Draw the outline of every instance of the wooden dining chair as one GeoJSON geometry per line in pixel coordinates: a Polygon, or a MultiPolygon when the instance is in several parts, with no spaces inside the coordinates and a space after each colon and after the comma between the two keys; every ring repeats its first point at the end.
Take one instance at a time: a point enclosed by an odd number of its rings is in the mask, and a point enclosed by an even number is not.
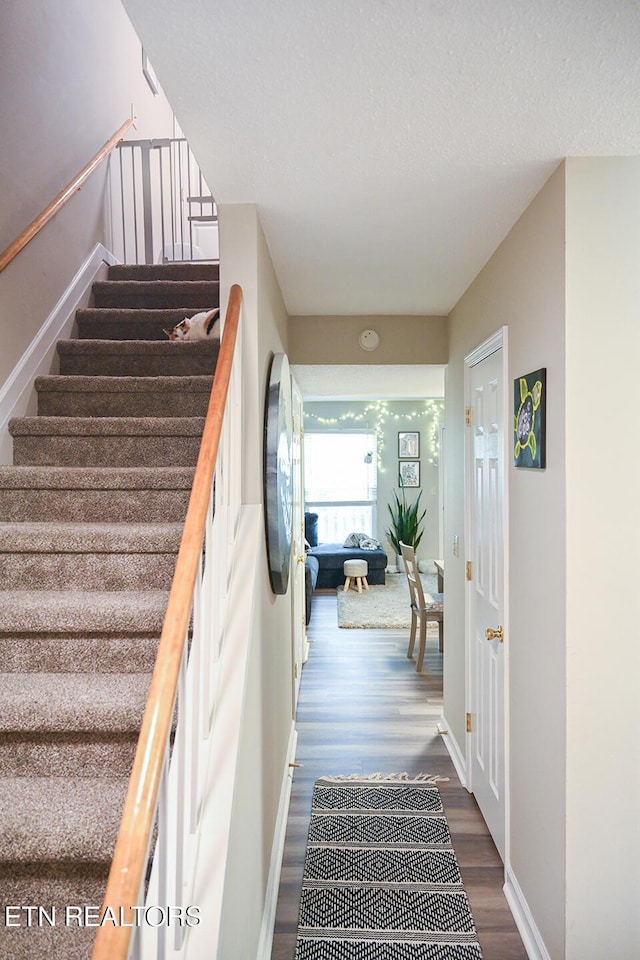
{"type": "Polygon", "coordinates": [[[419,641],[416,668],[417,673],[422,670],[426,641],[426,630],[427,622],[432,621],[438,622],[439,644],[439,651],[443,652],[443,593],[425,594],[419,572],[414,550],[411,546],[400,543],[401,552],[406,572],[410,596],[411,612],[411,626],[407,657],[412,660],[414,650],[417,628],[419,621],[419,641]]]}

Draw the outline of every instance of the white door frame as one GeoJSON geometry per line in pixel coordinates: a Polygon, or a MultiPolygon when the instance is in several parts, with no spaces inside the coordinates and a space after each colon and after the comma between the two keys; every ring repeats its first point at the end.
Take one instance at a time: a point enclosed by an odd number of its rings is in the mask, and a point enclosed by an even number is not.
{"type": "Polygon", "coordinates": [[[303,399],[295,378],[291,376],[292,413],[292,467],[293,475],[292,482],[294,499],[292,515],[292,552],[291,565],[292,595],[292,657],[293,675],[292,679],[293,715],[295,719],[302,668],[308,657],[308,647],[305,618],[305,574],[303,565],[306,558],[304,543],[304,489],[303,466],[303,399]],[[297,448],[297,460],[295,454],[297,448]]]}
{"type": "Polygon", "coordinates": [[[439,554],[439,558],[444,558],[444,528],[445,506],[444,498],[445,480],[445,429],[444,424],[441,424],[439,430],[439,437],[438,486],[439,536],[438,546],[439,554]]]}
{"type": "MultiPolygon", "coordinates": [[[[466,356],[464,360],[464,396],[465,410],[471,406],[470,369],[497,351],[502,350],[503,404],[503,468],[504,472],[503,493],[503,575],[504,579],[503,606],[504,621],[503,626],[505,638],[504,647],[504,780],[505,802],[505,874],[510,860],[510,799],[509,744],[510,719],[509,702],[509,508],[508,500],[509,492],[508,476],[512,455],[512,429],[511,392],[508,371],[508,328],[504,325],[466,356]]],[[[465,581],[465,691],[466,711],[470,713],[473,705],[471,672],[470,668],[472,635],[471,624],[471,581],[465,581]]],[[[471,520],[472,516],[472,430],[465,429],[465,545],[472,544],[471,520]]],[[[465,734],[465,755],[467,779],[467,788],[473,793],[471,752],[472,748],[471,734],[465,734]]]]}

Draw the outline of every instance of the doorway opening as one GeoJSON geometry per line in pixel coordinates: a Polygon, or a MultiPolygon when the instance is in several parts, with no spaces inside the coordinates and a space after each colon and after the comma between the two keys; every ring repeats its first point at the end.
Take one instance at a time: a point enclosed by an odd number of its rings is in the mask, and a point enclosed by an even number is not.
{"type": "Polygon", "coordinates": [[[425,528],[419,557],[425,561],[440,558],[442,518],[442,473],[440,459],[441,428],[444,416],[444,365],[346,365],[318,366],[292,365],[292,373],[304,401],[304,443],[305,509],[318,514],[318,541],[342,543],[350,532],[363,533],[378,540],[387,552],[390,569],[396,565],[396,554],[387,536],[394,494],[402,495],[402,483],[407,501],[411,503],[420,495],[421,509],[426,509],[425,528]]]}

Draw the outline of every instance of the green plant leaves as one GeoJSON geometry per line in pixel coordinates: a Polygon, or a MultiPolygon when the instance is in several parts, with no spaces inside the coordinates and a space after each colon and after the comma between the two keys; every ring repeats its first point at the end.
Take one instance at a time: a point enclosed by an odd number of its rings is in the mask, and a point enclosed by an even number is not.
{"type": "Polygon", "coordinates": [[[416,549],[421,541],[424,531],[421,526],[426,515],[426,509],[419,515],[420,500],[422,491],[420,491],[414,503],[408,506],[406,502],[404,486],[402,489],[402,502],[394,491],[395,504],[387,504],[391,519],[391,527],[386,531],[386,535],[397,553],[400,554],[400,541],[416,549]]]}

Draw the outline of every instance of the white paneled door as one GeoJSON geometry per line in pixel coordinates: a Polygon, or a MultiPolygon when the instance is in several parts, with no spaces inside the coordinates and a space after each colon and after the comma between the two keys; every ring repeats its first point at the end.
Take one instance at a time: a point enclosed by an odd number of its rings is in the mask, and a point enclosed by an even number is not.
{"type": "Polygon", "coordinates": [[[469,697],[470,703],[468,757],[470,764],[470,784],[500,854],[505,858],[505,649],[504,645],[505,603],[504,580],[504,462],[503,353],[501,347],[468,366],[468,420],[469,442],[467,464],[468,514],[467,529],[471,567],[468,571],[468,611],[469,697]]]}

